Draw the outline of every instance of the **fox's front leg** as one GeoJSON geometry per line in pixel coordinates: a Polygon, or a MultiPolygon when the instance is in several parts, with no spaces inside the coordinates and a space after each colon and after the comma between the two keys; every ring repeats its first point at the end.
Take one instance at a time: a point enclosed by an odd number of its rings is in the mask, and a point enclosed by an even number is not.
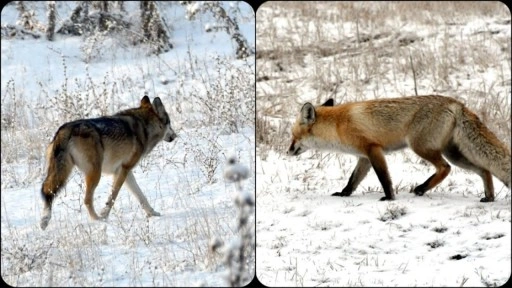
{"type": "Polygon", "coordinates": [[[389,173],[383,152],[382,148],[379,146],[373,146],[369,148],[368,155],[369,160],[384,190],[385,196],[380,199],[380,201],[388,200],[388,201],[396,199],[393,191],[391,179],[389,173]]]}
{"type": "Polygon", "coordinates": [[[360,157],[356,166],[354,170],[351,175],[347,184],[344,189],[340,192],[333,193],[332,196],[350,196],[367,174],[371,166],[371,163],[368,158],[362,157],[360,157]]]}

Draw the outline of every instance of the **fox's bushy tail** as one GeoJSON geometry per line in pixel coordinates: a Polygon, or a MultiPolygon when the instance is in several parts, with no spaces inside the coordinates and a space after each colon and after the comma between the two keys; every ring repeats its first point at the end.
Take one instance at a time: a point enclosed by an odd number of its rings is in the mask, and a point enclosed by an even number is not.
{"type": "Polygon", "coordinates": [[[68,146],[71,135],[71,130],[64,127],[61,127],[56,133],[52,142],[47,149],[47,176],[42,185],[41,192],[43,199],[45,203],[45,207],[50,208],[53,201],[56,195],[66,182],[74,165],[70,154],[68,150],[68,146]]]}
{"type": "Polygon", "coordinates": [[[465,107],[461,107],[457,112],[457,120],[453,138],[463,155],[476,165],[490,171],[496,177],[504,183],[507,187],[511,188],[511,157],[510,148],[506,147],[496,136],[493,132],[488,129],[480,120],[477,115],[465,107]]]}

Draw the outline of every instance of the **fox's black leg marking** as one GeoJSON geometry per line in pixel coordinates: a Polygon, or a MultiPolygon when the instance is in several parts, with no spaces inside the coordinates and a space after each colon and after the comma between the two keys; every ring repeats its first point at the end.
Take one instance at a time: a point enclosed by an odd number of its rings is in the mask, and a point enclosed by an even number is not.
{"type": "Polygon", "coordinates": [[[428,190],[427,188],[431,180],[435,175],[435,174],[430,177],[423,183],[414,188],[414,193],[418,196],[423,196],[426,191],[428,190]]]}
{"type": "Polygon", "coordinates": [[[392,187],[392,185],[384,155],[383,156],[382,148],[378,146],[375,146],[370,148],[368,155],[372,166],[377,175],[378,178],[384,190],[385,196],[380,199],[380,201],[389,200],[394,200],[395,196],[392,187]]]}
{"type": "Polygon", "coordinates": [[[332,196],[350,196],[367,174],[371,166],[371,165],[370,161],[366,158],[363,157],[359,158],[358,162],[354,170],[351,175],[347,184],[343,189],[341,192],[337,192],[332,194],[332,196]]]}

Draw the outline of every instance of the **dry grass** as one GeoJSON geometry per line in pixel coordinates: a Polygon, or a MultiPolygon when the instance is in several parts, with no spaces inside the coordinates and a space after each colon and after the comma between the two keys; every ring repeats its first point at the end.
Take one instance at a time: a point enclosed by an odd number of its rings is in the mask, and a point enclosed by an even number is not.
{"type": "Polygon", "coordinates": [[[511,17],[505,4],[497,1],[491,2],[469,1],[438,2],[432,1],[395,1],[377,2],[367,1],[363,2],[345,1],[329,2],[331,1],[301,2],[272,1],[264,3],[261,7],[268,7],[274,9],[283,9],[288,11],[295,16],[302,18],[307,18],[322,19],[329,22],[342,21],[348,21],[352,22],[363,21],[369,22],[374,21],[378,24],[381,24],[391,17],[399,17],[401,21],[408,21],[419,22],[423,24],[439,24],[443,21],[448,21],[448,23],[453,23],[457,17],[482,16],[490,16],[511,17]]]}

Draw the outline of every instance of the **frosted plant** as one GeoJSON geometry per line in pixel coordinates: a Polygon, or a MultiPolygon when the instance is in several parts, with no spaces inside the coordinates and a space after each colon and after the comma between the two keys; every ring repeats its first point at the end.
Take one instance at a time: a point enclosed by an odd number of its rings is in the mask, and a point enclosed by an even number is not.
{"type": "Polygon", "coordinates": [[[236,155],[228,157],[226,168],[224,172],[224,177],[226,181],[235,183],[236,190],[233,196],[234,201],[238,209],[237,220],[237,227],[241,237],[234,239],[225,245],[220,239],[215,239],[210,242],[210,249],[213,251],[222,249],[224,253],[224,264],[228,267],[227,280],[231,287],[240,287],[247,283],[250,279],[248,272],[253,269],[248,268],[254,266],[249,262],[254,260],[254,231],[249,223],[249,217],[253,215],[254,201],[253,196],[249,193],[243,191],[241,185],[241,181],[249,178],[249,170],[245,165],[238,163],[236,155]]]}

